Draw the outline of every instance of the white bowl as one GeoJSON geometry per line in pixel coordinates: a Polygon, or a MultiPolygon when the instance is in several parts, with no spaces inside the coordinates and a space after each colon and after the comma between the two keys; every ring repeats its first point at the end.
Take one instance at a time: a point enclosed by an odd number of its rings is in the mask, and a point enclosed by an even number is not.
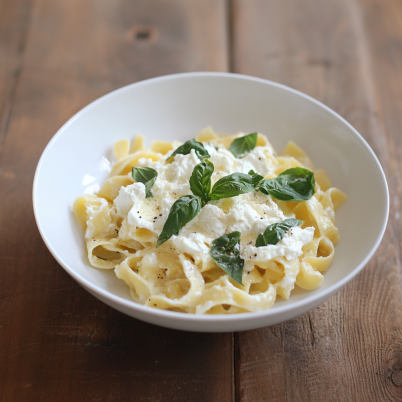
{"type": "Polygon", "coordinates": [[[128,315],[147,322],[176,329],[207,332],[218,332],[247,330],[276,324],[303,314],[321,304],[338,291],[365,266],[379,245],[387,223],[389,203],[387,184],[382,168],[370,147],[354,128],[332,110],[312,98],[285,86],[258,78],[226,73],[189,73],[161,77],[144,81],[121,88],[93,102],[70,119],[55,135],[47,146],[38,164],[33,187],[33,204],[37,225],[45,243],[55,258],[72,277],[93,295],[110,306],[128,315]],[[87,191],[94,191],[107,177],[109,155],[115,141],[126,137],[130,138],[139,133],[145,134],[147,145],[154,139],[185,141],[192,138],[208,124],[219,132],[260,132],[266,134],[276,150],[281,152],[288,140],[293,140],[307,152],[317,167],[326,169],[335,186],[348,194],[348,199],[337,212],[337,224],[342,239],[336,248],[333,264],[325,274],[322,286],[314,291],[295,290],[288,301],[278,300],[272,309],[262,312],[233,315],[209,315],[203,316],[179,313],[150,308],[135,303],[130,297],[127,285],[116,278],[113,272],[92,268],[87,259],[82,233],[72,213],[72,205],[75,198],[87,191]]]}

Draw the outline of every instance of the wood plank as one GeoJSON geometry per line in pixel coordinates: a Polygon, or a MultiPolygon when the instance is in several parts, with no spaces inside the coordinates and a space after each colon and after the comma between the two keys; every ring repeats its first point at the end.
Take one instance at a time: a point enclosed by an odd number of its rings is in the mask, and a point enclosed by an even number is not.
{"type": "Polygon", "coordinates": [[[0,154],[10,114],[12,104],[21,68],[22,54],[24,51],[32,8],[32,0],[9,1],[5,0],[0,0],[0,49],[1,54],[0,63],[0,154]],[[13,21],[12,25],[7,22],[13,21]]]}
{"type": "MultiPolygon", "coordinates": [[[[0,191],[3,196],[0,217],[0,258],[2,269],[0,282],[0,402],[41,400],[152,401],[164,400],[175,401],[232,401],[232,334],[195,334],[164,329],[140,322],[119,313],[98,301],[76,284],[53,259],[39,236],[32,213],[31,194],[33,176],[40,154],[51,137],[64,122],[87,103],[115,88],[143,79],[163,74],[195,70],[227,70],[226,8],[224,0],[86,0],[36,0],[23,57],[22,68],[0,161],[0,183],[0,191]]],[[[11,26],[17,19],[12,18],[5,22],[11,26]]]]}
{"type": "Polygon", "coordinates": [[[400,76],[402,33],[402,5],[396,0],[325,1],[315,0],[233,0],[233,71],[270,79],[293,87],[319,99],[351,122],[368,141],[379,158],[388,176],[393,204],[390,216],[391,221],[380,248],[362,273],[329,301],[309,313],[283,324],[255,331],[239,333],[236,339],[236,397],[242,401],[377,401],[402,399],[402,335],[401,331],[402,313],[400,268],[400,247],[401,147],[400,139],[402,86],[400,76]]]}

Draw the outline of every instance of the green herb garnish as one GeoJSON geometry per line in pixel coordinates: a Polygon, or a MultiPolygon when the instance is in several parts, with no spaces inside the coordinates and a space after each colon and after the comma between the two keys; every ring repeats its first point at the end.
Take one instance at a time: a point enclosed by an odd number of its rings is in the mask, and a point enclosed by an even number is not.
{"type": "Polygon", "coordinates": [[[146,194],[146,198],[152,197],[151,189],[158,175],[157,171],[151,168],[147,167],[133,167],[132,170],[132,176],[135,181],[143,183],[145,186],[146,194]]]}
{"type": "Polygon", "coordinates": [[[251,175],[242,173],[233,173],[218,180],[214,185],[211,192],[210,197],[211,200],[216,200],[233,197],[250,192],[254,191],[256,187],[263,178],[263,176],[256,174],[251,175]]]}
{"type": "Polygon", "coordinates": [[[168,161],[177,154],[181,154],[186,155],[190,153],[193,148],[199,159],[202,160],[210,157],[209,153],[208,153],[203,144],[193,139],[192,139],[179,146],[166,160],[168,161]]]}
{"type": "Polygon", "coordinates": [[[202,207],[209,201],[209,194],[211,190],[211,177],[214,171],[214,166],[209,160],[205,160],[195,166],[189,181],[191,190],[193,194],[200,197],[202,201],[202,207]]]}
{"type": "Polygon", "coordinates": [[[275,245],[281,240],[282,240],[287,231],[293,227],[299,226],[304,222],[297,219],[287,219],[281,222],[273,224],[268,226],[264,232],[257,237],[256,243],[256,247],[260,247],[265,246],[269,244],[275,245]]]}
{"type": "Polygon", "coordinates": [[[191,195],[187,195],[179,198],[172,206],[170,210],[169,215],[165,223],[162,231],[157,241],[156,249],[165,242],[170,239],[170,237],[179,233],[180,229],[186,225],[190,221],[200,212],[201,206],[201,198],[197,196],[191,195]]]}
{"type": "Polygon", "coordinates": [[[241,233],[237,231],[222,236],[212,242],[210,253],[215,263],[229,275],[233,280],[242,285],[242,274],[244,265],[244,261],[240,255],[240,241],[241,233]]]}
{"type": "Polygon", "coordinates": [[[236,138],[231,144],[229,148],[229,151],[237,158],[243,158],[254,149],[257,143],[257,139],[258,133],[252,133],[242,137],[236,138]]]}
{"type": "Polygon", "coordinates": [[[315,193],[315,184],[314,173],[307,169],[297,167],[286,170],[275,178],[271,179],[265,179],[259,184],[258,189],[262,192],[270,195],[278,200],[296,202],[309,200],[315,193]]]}

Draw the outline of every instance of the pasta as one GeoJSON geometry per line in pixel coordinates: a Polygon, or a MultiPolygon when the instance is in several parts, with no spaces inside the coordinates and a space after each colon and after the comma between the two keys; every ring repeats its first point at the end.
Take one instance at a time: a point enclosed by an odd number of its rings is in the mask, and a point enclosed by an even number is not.
{"type": "Polygon", "coordinates": [[[135,302],[155,308],[197,314],[227,314],[259,311],[271,308],[278,297],[288,299],[295,286],[308,290],[314,290],[320,286],[334,257],[334,247],[340,241],[334,213],[346,199],[346,194],[333,187],[326,172],[316,168],[307,155],[294,142],[289,142],[282,154],[278,157],[264,135],[238,133],[233,135],[220,135],[208,127],[199,133],[189,149],[182,151],[188,145],[177,142],[153,141],[149,150],[144,149],[144,136],[137,136],[131,144],[127,139],[115,143],[115,151],[118,161],[113,167],[109,178],[96,195],[88,194],[78,197],[73,206],[75,217],[84,231],[89,261],[92,266],[101,269],[114,269],[116,276],[127,284],[132,298],[135,302]],[[302,200],[276,196],[271,183],[279,183],[282,176],[298,171],[312,173],[312,194],[302,200]],[[162,240],[162,234],[171,223],[170,217],[179,200],[198,202],[198,209],[177,229],[162,240]],[[233,261],[241,262],[242,271],[228,272],[213,253],[216,242],[238,234],[238,248],[231,249],[221,258],[234,268],[233,261]],[[238,182],[234,183],[235,194],[213,195],[220,182],[232,176],[246,181],[241,190],[238,182]],[[211,168],[210,180],[211,190],[205,180],[201,182],[205,197],[198,194],[192,181],[198,168],[211,168]],[[258,245],[257,236],[266,242],[266,233],[278,236],[275,241],[258,245]],[[134,175],[137,168],[140,175],[155,174],[143,180],[134,175]],[[240,139],[241,143],[235,156],[234,144],[240,139]],[[255,142],[249,146],[245,138],[255,142]],[[287,223],[292,226],[281,229],[287,223]]]}

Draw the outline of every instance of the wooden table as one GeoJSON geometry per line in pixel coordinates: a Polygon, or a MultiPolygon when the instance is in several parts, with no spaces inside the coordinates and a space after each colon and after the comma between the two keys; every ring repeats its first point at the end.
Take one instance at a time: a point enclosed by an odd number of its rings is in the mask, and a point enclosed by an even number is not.
{"type": "Polygon", "coordinates": [[[398,0],[0,0],[0,336],[0,398],[1,402],[26,401],[380,401],[402,401],[402,308],[400,254],[402,225],[400,217],[402,181],[402,2],[398,0]],[[31,194],[33,175],[39,158],[48,141],[65,121],[89,102],[118,87],[158,75],[199,70],[230,71],[262,77],[294,87],[322,101],[349,121],[367,140],[379,158],[387,175],[391,196],[390,222],[380,248],[365,269],[340,292],[323,305],[296,319],[269,328],[232,334],[197,334],[164,329],[135,320],[109,308],[85,291],[60,267],[47,250],[37,230],[32,210],[31,194]]]}

